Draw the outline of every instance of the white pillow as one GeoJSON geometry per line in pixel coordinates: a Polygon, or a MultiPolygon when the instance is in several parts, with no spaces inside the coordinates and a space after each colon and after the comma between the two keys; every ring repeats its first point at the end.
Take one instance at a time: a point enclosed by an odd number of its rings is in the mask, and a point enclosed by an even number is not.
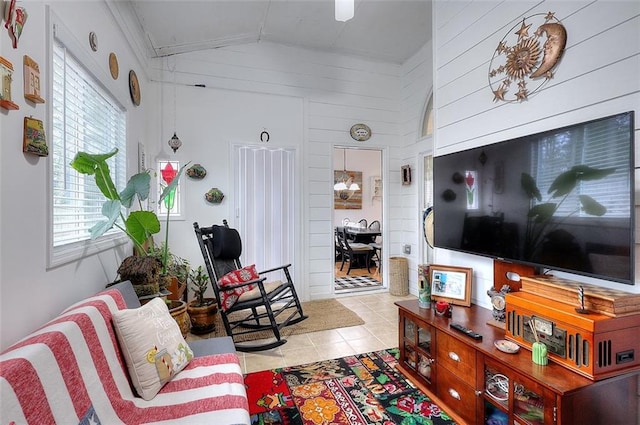
{"type": "Polygon", "coordinates": [[[165,383],[186,366],[193,357],[193,353],[183,337],[178,325],[169,312],[166,304],[162,298],[155,298],[146,304],[136,309],[124,309],[113,313],[112,318],[119,342],[125,358],[131,380],[138,394],[145,400],[153,399],[165,383]]]}

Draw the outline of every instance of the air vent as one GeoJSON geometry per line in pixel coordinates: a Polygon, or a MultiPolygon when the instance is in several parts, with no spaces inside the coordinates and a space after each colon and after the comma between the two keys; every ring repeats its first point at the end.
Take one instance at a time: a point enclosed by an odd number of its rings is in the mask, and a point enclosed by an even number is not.
{"type": "Polygon", "coordinates": [[[611,340],[605,340],[598,343],[598,363],[601,368],[611,366],[612,364],[612,351],[611,347],[612,345],[611,340]]]}
{"type": "MultiPolygon", "coordinates": [[[[589,341],[585,339],[578,333],[574,334],[570,334],[568,337],[568,358],[574,362],[576,366],[581,367],[588,367],[590,363],[590,345],[589,341]]],[[[610,346],[609,351],[610,353],[610,346]]]]}

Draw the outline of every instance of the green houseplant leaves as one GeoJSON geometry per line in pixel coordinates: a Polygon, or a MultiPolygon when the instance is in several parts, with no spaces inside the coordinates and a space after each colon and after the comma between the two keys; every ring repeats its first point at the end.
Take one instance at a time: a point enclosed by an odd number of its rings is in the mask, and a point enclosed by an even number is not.
{"type": "MultiPolygon", "coordinates": [[[[527,216],[527,225],[525,237],[524,254],[526,259],[532,259],[543,240],[544,236],[554,230],[564,220],[559,218],[554,223],[553,216],[570,194],[576,187],[580,181],[591,181],[601,179],[615,172],[615,168],[598,169],[584,165],[577,165],[557,176],[550,186],[547,192],[549,198],[546,202],[533,205],[529,210],[527,216]],[[557,199],[557,203],[551,201],[557,199]]],[[[607,208],[588,195],[578,195],[581,206],[570,214],[570,216],[582,210],[587,214],[595,216],[602,216],[607,212],[607,208]]],[[[521,186],[530,200],[542,201],[542,196],[534,178],[527,173],[521,173],[521,186]]]]}
{"type": "MultiPolygon", "coordinates": [[[[142,203],[148,199],[151,188],[151,176],[148,170],[134,175],[129,179],[124,190],[119,193],[112,179],[109,167],[106,161],[118,153],[118,148],[103,154],[91,154],[84,152],[77,153],[70,165],[81,174],[94,175],[96,184],[102,193],[107,198],[102,208],[102,214],[106,219],[99,222],[90,229],[91,238],[95,239],[103,235],[114,226],[122,230],[130,239],[138,252],[147,255],[147,250],[145,246],[154,246],[152,236],[160,231],[160,222],[155,212],[144,210],[142,203]],[[125,218],[123,208],[131,208],[134,203],[137,198],[139,210],[131,211],[125,218]]],[[[185,167],[183,166],[174,180],[165,188],[158,202],[162,202],[167,195],[173,191],[177,185],[181,174],[185,167]]]]}

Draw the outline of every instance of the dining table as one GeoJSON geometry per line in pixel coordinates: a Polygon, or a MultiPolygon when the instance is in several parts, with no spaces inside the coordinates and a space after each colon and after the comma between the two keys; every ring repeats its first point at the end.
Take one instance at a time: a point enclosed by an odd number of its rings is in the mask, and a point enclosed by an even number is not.
{"type": "Polygon", "coordinates": [[[343,226],[335,228],[338,230],[344,228],[345,233],[350,242],[362,243],[367,244],[375,242],[376,237],[382,235],[381,230],[374,230],[367,228],[360,228],[347,226],[341,227],[343,226]]]}

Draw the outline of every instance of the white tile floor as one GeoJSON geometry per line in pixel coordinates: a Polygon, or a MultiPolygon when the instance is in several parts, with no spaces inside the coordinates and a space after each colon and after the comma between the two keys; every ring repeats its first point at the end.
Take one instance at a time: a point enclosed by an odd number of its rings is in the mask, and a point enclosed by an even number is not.
{"type": "Polygon", "coordinates": [[[338,301],[356,313],[365,321],[364,325],[315,332],[287,337],[287,343],[275,349],[252,353],[246,353],[238,352],[244,373],[296,365],[335,358],[398,346],[398,310],[393,302],[405,299],[415,299],[413,295],[403,296],[393,296],[387,293],[379,293],[339,297],[338,301]]]}

